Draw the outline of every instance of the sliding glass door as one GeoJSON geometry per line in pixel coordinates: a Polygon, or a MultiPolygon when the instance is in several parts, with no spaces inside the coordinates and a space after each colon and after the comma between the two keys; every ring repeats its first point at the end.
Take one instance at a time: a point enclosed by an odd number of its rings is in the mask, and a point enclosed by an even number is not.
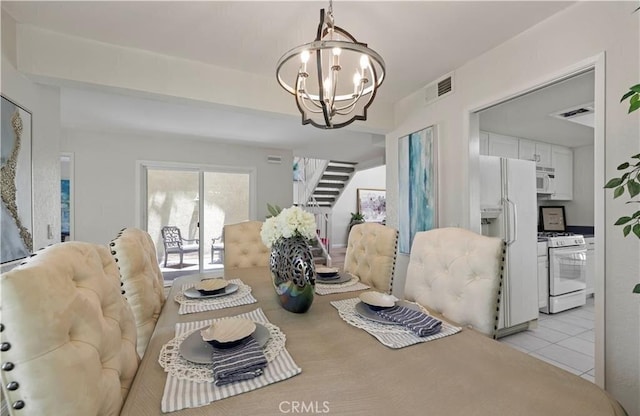
{"type": "Polygon", "coordinates": [[[222,233],[224,225],[248,220],[254,216],[255,208],[254,171],[247,169],[243,170],[215,167],[172,164],[147,162],[141,164],[143,195],[141,207],[143,226],[152,237],[156,246],[158,260],[165,279],[170,280],[181,275],[223,268],[224,252],[222,233]],[[180,241],[175,241],[178,234],[180,241]]]}

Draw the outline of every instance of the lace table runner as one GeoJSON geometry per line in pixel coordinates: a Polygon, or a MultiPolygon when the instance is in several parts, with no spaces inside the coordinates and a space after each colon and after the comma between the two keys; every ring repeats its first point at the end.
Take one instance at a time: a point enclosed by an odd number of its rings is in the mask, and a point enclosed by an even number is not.
{"type": "Polygon", "coordinates": [[[238,290],[234,293],[226,296],[210,298],[192,299],[187,297],[183,294],[185,290],[195,286],[197,282],[187,284],[183,285],[179,293],[175,296],[174,300],[180,304],[178,315],[215,310],[255,303],[258,302],[251,293],[251,287],[245,284],[239,279],[234,279],[228,281],[239,286],[238,290]]]}
{"type": "Polygon", "coordinates": [[[360,282],[358,277],[352,275],[352,279],[346,282],[337,284],[330,284],[322,283],[316,278],[315,293],[319,295],[326,295],[330,294],[339,293],[349,292],[367,289],[370,287],[360,282]]]}
{"type": "MultiPolygon", "coordinates": [[[[401,348],[415,344],[434,340],[458,333],[461,329],[442,320],[442,328],[439,333],[425,337],[419,337],[410,330],[400,325],[379,323],[361,316],[355,311],[355,305],[360,302],[360,298],[352,298],[343,300],[330,302],[337,310],[342,319],[353,326],[364,330],[377,339],[384,345],[394,349],[401,348]]],[[[428,313],[425,309],[421,307],[423,312],[428,313]]]]}
{"type": "MultiPolygon", "coordinates": [[[[212,371],[207,372],[201,369],[184,371],[174,369],[180,365],[169,361],[176,358],[176,345],[171,342],[179,338],[183,339],[196,329],[211,323],[212,320],[176,324],[176,337],[162,348],[159,360],[160,364],[168,373],[161,403],[161,412],[166,413],[188,408],[200,407],[218,400],[254,390],[276,382],[284,380],[299,374],[302,370],[294,361],[284,346],[286,337],[278,327],[270,323],[261,308],[236,316],[246,318],[262,324],[268,328],[272,337],[265,347],[265,354],[269,362],[262,375],[252,379],[228,384],[221,386],[216,386],[209,377],[212,371]],[[202,381],[195,381],[190,377],[202,377],[202,381]]],[[[189,363],[188,367],[201,365],[189,363]]]]}

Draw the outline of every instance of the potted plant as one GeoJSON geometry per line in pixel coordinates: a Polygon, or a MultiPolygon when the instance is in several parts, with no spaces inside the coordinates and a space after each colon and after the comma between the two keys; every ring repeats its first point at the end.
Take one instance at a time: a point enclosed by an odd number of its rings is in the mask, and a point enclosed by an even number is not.
{"type": "Polygon", "coordinates": [[[353,226],[357,224],[364,223],[365,221],[364,216],[363,214],[358,212],[356,213],[351,212],[351,217],[349,225],[349,232],[353,226]]]}

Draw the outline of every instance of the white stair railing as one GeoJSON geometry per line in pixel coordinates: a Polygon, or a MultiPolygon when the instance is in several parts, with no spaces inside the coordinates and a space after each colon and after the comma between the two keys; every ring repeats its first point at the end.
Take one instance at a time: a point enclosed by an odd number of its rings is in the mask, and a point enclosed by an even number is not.
{"type": "Polygon", "coordinates": [[[318,240],[318,245],[322,250],[327,266],[331,265],[330,247],[331,241],[331,208],[327,207],[321,207],[314,197],[313,192],[317,184],[320,180],[329,162],[325,160],[302,158],[297,158],[296,162],[302,166],[302,175],[299,175],[297,182],[294,185],[297,194],[296,197],[297,204],[307,211],[313,214],[316,220],[318,240]]]}

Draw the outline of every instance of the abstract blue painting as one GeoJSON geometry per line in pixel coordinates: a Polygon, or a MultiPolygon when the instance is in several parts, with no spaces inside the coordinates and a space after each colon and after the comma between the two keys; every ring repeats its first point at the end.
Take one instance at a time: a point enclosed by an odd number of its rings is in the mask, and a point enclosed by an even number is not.
{"type": "Polygon", "coordinates": [[[437,151],[434,127],[428,127],[422,130],[410,134],[399,139],[398,159],[399,172],[398,177],[398,213],[399,235],[399,252],[406,254],[410,252],[412,242],[416,232],[429,230],[437,227],[437,151]]]}

